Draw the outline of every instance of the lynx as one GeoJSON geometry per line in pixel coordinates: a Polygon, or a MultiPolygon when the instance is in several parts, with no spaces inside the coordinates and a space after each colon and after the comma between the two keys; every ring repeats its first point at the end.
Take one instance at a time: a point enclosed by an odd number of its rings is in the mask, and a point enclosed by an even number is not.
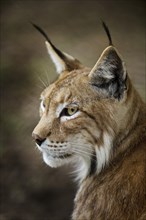
{"type": "Polygon", "coordinates": [[[44,162],[51,167],[58,167],[70,163],[74,164],[76,168],[76,178],[78,182],[78,190],[74,202],[74,209],[71,220],[142,220],[146,219],[146,125],[146,106],[132,84],[127,72],[125,64],[117,49],[113,45],[109,30],[105,23],[102,23],[109,39],[109,45],[103,52],[95,65],[92,69],[86,67],[78,60],[56,48],[42,29],[36,25],[33,25],[45,36],[47,49],[50,56],[56,67],[57,72],[59,75],[56,81],[44,90],[41,95],[40,114],[40,120],[34,130],[32,135],[38,148],[42,153],[44,162]]]}

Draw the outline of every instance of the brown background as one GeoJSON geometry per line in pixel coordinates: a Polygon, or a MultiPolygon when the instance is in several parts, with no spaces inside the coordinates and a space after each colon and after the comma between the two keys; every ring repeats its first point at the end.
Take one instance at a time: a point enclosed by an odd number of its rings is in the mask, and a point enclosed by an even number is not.
{"type": "Polygon", "coordinates": [[[30,25],[29,21],[32,21],[44,28],[54,43],[62,50],[78,58],[85,64],[92,67],[102,51],[107,46],[108,41],[100,22],[100,18],[106,21],[112,33],[114,44],[119,50],[126,62],[128,71],[133,82],[143,98],[145,100],[145,90],[146,86],[145,73],[145,5],[143,0],[131,1],[124,0],[74,1],[28,1],[10,1],[2,0],[1,5],[1,105],[1,146],[0,150],[1,156],[1,209],[0,220],[69,220],[73,206],[73,200],[76,189],[76,185],[73,181],[68,167],[52,169],[45,165],[40,154],[36,149],[31,137],[31,133],[39,118],[38,110],[39,102],[39,95],[44,87],[42,81],[48,85],[51,80],[55,77],[55,69],[48,56],[46,50],[42,36],[30,25]]]}

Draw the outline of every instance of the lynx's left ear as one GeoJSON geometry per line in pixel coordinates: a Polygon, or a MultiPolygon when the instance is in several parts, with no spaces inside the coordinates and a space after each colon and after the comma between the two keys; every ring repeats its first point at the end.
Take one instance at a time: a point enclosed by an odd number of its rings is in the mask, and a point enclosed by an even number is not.
{"type": "Polygon", "coordinates": [[[126,88],[126,69],[124,63],[121,58],[119,54],[116,49],[112,46],[108,46],[103,52],[101,56],[89,74],[90,80],[91,85],[94,86],[95,89],[99,89],[103,91],[108,97],[113,97],[119,99],[121,99],[126,88]]]}
{"type": "Polygon", "coordinates": [[[83,67],[80,62],[81,61],[79,61],[70,55],[64,52],[62,52],[54,46],[51,42],[52,41],[47,41],[45,42],[46,44],[47,50],[52,60],[55,65],[57,73],[59,74],[65,71],[69,71],[69,72],[76,69],[80,69],[83,68],[83,67]]]}
{"type": "Polygon", "coordinates": [[[32,23],[33,26],[45,37],[46,41],[45,43],[46,43],[47,50],[52,60],[55,65],[58,74],[59,74],[65,71],[71,71],[75,69],[79,69],[83,68],[82,64],[76,59],[75,58],[71,56],[66,53],[62,52],[57,48],[54,45],[48,37],[46,33],[38,26],[37,25],[32,23]]]}

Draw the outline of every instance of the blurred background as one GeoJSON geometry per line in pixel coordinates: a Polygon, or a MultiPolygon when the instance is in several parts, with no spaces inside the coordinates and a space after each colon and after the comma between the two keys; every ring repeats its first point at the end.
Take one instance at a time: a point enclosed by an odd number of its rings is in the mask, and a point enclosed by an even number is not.
{"type": "Polygon", "coordinates": [[[114,44],[119,50],[126,62],[129,74],[133,82],[144,100],[145,98],[146,83],[145,66],[145,0],[112,0],[82,1],[73,0],[51,1],[32,0],[21,1],[1,0],[1,63],[0,67],[1,91],[1,138],[0,142],[1,146],[0,150],[1,160],[1,209],[0,220],[69,220],[73,207],[73,201],[77,187],[70,174],[71,169],[67,167],[52,169],[45,165],[40,154],[36,148],[31,136],[32,131],[39,119],[39,96],[45,85],[48,85],[56,76],[55,69],[48,55],[45,47],[43,37],[31,26],[30,20],[44,28],[56,46],[60,49],[79,59],[86,65],[92,67],[95,63],[103,50],[108,44],[107,37],[100,23],[100,17],[107,23],[111,31],[114,44]]]}

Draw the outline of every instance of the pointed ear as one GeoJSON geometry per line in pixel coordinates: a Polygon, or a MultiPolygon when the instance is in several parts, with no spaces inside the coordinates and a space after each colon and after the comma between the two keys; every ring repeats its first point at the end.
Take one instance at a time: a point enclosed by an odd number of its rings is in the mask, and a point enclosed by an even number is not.
{"type": "Polygon", "coordinates": [[[112,97],[120,99],[123,95],[124,91],[126,88],[126,79],[127,77],[125,65],[116,49],[112,46],[108,46],[103,52],[101,56],[91,71],[89,75],[91,84],[94,88],[99,89],[105,93],[108,97],[112,97]]]}
{"type": "Polygon", "coordinates": [[[50,56],[55,65],[56,69],[59,74],[65,71],[71,71],[75,69],[79,69],[83,68],[82,64],[76,59],[66,53],[62,52],[54,46],[54,45],[51,41],[48,36],[44,31],[44,30],[37,25],[31,22],[32,25],[45,37],[46,41],[45,44],[46,42],[47,49],[50,56]]]}
{"type": "Polygon", "coordinates": [[[54,46],[50,40],[45,42],[46,44],[47,50],[52,60],[55,65],[57,73],[59,74],[65,71],[71,71],[75,69],[79,69],[83,68],[82,64],[76,59],[66,53],[62,52],[54,46]]]}

